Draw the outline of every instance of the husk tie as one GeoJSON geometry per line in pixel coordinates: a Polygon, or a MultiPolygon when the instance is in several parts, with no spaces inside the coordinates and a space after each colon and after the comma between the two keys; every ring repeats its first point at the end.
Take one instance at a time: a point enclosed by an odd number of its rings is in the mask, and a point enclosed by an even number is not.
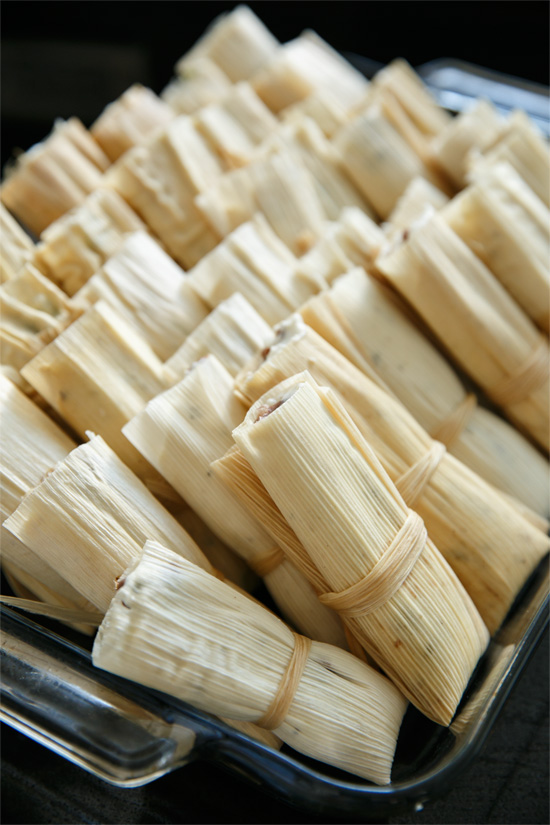
{"type": "Polygon", "coordinates": [[[311,639],[295,633],[295,645],[287,667],[279,684],[276,694],[266,712],[255,724],[260,727],[267,730],[274,730],[282,724],[287,714],[294,697],[304,670],[311,646],[311,639]]]}
{"type": "Polygon", "coordinates": [[[488,391],[490,398],[501,406],[509,406],[519,403],[529,397],[531,393],[541,387],[548,378],[549,366],[549,354],[547,339],[541,338],[540,342],[525,362],[509,376],[488,391]]]}
{"type": "Polygon", "coordinates": [[[449,449],[458,439],[468,424],[477,404],[477,398],[473,393],[469,393],[463,400],[439,425],[437,428],[430,433],[431,437],[443,443],[449,449]]]}
{"type": "Polygon", "coordinates": [[[401,494],[407,505],[412,506],[418,500],[437,469],[446,451],[446,446],[437,440],[427,453],[405,472],[395,483],[397,488],[401,494]]]}

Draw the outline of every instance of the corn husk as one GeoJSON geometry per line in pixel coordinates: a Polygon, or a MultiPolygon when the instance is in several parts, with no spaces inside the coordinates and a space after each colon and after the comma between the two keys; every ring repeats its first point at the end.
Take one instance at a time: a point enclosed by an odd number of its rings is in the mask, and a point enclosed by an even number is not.
{"type": "Polygon", "coordinates": [[[451,202],[441,215],[453,230],[487,266],[534,322],[548,334],[550,327],[550,212],[509,163],[491,166],[451,202]]]}
{"type": "Polygon", "coordinates": [[[51,223],[84,200],[87,195],[101,184],[102,174],[109,166],[109,160],[79,120],[73,117],[67,121],[57,120],[50,135],[42,142],[34,146],[18,158],[16,166],[8,173],[0,191],[1,200],[10,211],[33,233],[38,236],[51,223]]]}
{"type": "Polygon", "coordinates": [[[272,343],[273,339],[272,329],[241,294],[236,292],[210,312],[208,316],[188,335],[184,342],[165,364],[165,368],[170,374],[170,381],[175,384],[194,363],[210,353],[214,355],[231,375],[235,375],[257,351],[260,351],[272,343]]]}
{"type": "Polygon", "coordinates": [[[276,113],[322,89],[338,99],[343,107],[347,110],[358,104],[365,94],[368,87],[368,82],[363,75],[313,31],[307,30],[297,38],[281,46],[264,68],[254,76],[251,82],[256,91],[270,109],[276,113]]]}
{"type": "Polygon", "coordinates": [[[305,98],[281,111],[280,118],[285,122],[301,122],[304,117],[312,119],[319,127],[327,138],[331,139],[335,133],[349,117],[345,107],[338,99],[326,89],[318,88],[305,98]]]}
{"type": "Polygon", "coordinates": [[[77,305],[87,308],[101,300],[105,302],[138,331],[162,362],[172,356],[186,338],[208,316],[208,308],[191,286],[188,278],[182,269],[165,253],[157,242],[143,231],[128,235],[117,252],[108,260],[73,298],[77,305]]]}
{"type": "Polygon", "coordinates": [[[489,410],[476,405],[474,396],[470,396],[470,401],[463,385],[449,363],[405,315],[394,293],[357,268],[336,281],[330,290],[311,299],[299,310],[304,321],[372,379],[379,379],[394,393],[425,430],[446,444],[449,451],[488,482],[544,516],[549,514],[549,481],[548,462],[530,442],[506,421],[489,410]]]}
{"type": "Polygon", "coordinates": [[[273,324],[285,318],[311,294],[311,288],[298,279],[293,272],[297,260],[272,230],[263,216],[257,214],[252,220],[238,227],[214,250],[203,258],[189,273],[189,281],[200,297],[213,309],[239,291],[268,324],[273,324]]]}
{"type": "Polygon", "coordinates": [[[420,177],[413,179],[402,194],[388,218],[389,229],[397,228],[405,231],[415,222],[423,218],[428,207],[438,210],[445,206],[450,200],[441,190],[424,178],[420,177]]]}
{"type": "Polygon", "coordinates": [[[248,6],[240,5],[229,12],[218,16],[194,45],[177,63],[176,71],[184,77],[189,67],[193,67],[198,58],[209,58],[235,83],[249,78],[257,71],[277,52],[279,45],[277,40],[248,6]]]}
{"type": "Polygon", "coordinates": [[[159,129],[167,125],[175,115],[174,111],[149,88],[138,83],[133,85],[118,98],[107,106],[90,128],[91,133],[111,162],[116,161],[124,152],[148,139],[159,129]]]}
{"type": "Polygon", "coordinates": [[[465,185],[468,171],[470,152],[475,149],[480,152],[492,144],[499,136],[505,127],[505,121],[492,104],[486,100],[477,100],[472,107],[460,113],[456,117],[449,121],[447,125],[434,139],[432,145],[432,150],[439,163],[459,190],[465,185]]]}
{"type": "Polygon", "coordinates": [[[377,267],[411,303],[456,360],[502,409],[515,424],[526,431],[547,450],[549,445],[548,419],[549,415],[548,371],[544,362],[547,352],[547,341],[485,266],[447,225],[435,214],[422,226],[411,232],[409,239],[396,249],[378,257],[377,267]],[[521,390],[504,393],[499,389],[507,379],[524,372],[530,359],[535,359],[535,353],[539,353],[538,371],[521,390]]]}
{"type": "Polygon", "coordinates": [[[272,349],[257,370],[237,382],[239,393],[250,404],[286,378],[306,369],[319,384],[331,388],[346,408],[364,437],[376,453],[384,468],[401,492],[406,503],[417,511],[424,521],[430,537],[461,580],[491,633],[499,627],[521,587],[550,548],[550,540],[546,534],[530,523],[493,488],[443,449],[435,463],[426,467],[416,484],[406,484],[404,477],[408,471],[425,461],[436,445],[400,403],[374,384],[297,318],[288,321],[287,338],[272,349]]]}
{"type": "Polygon", "coordinates": [[[264,558],[278,554],[273,540],[210,469],[210,463],[225,453],[232,443],[231,431],[243,418],[246,409],[234,398],[232,377],[212,355],[202,360],[174,387],[152,400],[124,429],[125,436],[156,468],[217,536],[243,558],[264,577],[266,585],[285,616],[315,638],[345,644],[343,631],[336,616],[318,603],[315,593],[294,567],[283,559],[264,575],[264,558]]]}
{"type": "Polygon", "coordinates": [[[226,75],[209,57],[197,57],[188,63],[181,71],[181,75],[173,79],[161,92],[161,97],[173,110],[177,114],[192,114],[203,107],[222,98],[231,87],[231,83],[226,75]]]}
{"type": "Polygon", "coordinates": [[[0,202],[0,232],[1,244],[0,267],[0,284],[15,276],[24,265],[31,260],[34,254],[35,245],[31,238],[21,227],[4,206],[0,202]]]}
{"type": "MultiPolygon", "coordinates": [[[[139,564],[129,571],[98,633],[93,652],[93,664],[174,695],[206,711],[246,720],[258,720],[272,701],[288,665],[295,642],[292,631],[265,607],[236,595],[220,582],[210,583],[199,569],[148,541],[139,564]],[[184,677],[173,680],[176,671],[184,677]],[[158,633],[159,621],[164,633],[158,633]]],[[[382,784],[389,782],[398,731],[407,703],[387,679],[345,651],[314,641],[284,720],[274,732],[289,745],[303,753],[382,784]]]]}
{"type": "Polygon", "coordinates": [[[100,188],[88,195],[81,205],[75,208],[49,226],[42,234],[40,242],[37,246],[34,261],[37,267],[70,296],[74,295],[103,264],[111,256],[116,253],[127,234],[141,230],[146,231],[146,226],[136,214],[114,190],[100,188]]]}
{"type": "MultiPolygon", "coordinates": [[[[250,409],[242,425],[232,432],[236,441],[332,590],[339,592],[362,580],[389,546],[406,521],[408,511],[401,497],[347,414],[330,392],[313,386],[298,375],[263,397],[250,409]]],[[[344,618],[353,633],[386,674],[421,711],[440,724],[449,724],[476,664],[488,641],[488,633],[466,591],[429,539],[402,584],[387,601],[370,612],[344,618]]]]}

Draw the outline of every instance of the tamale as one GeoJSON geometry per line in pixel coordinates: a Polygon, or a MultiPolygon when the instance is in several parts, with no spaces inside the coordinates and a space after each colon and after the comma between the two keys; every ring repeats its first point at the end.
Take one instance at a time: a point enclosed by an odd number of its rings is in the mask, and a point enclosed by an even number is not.
{"type": "Polygon", "coordinates": [[[225,73],[207,56],[193,58],[181,69],[180,76],[173,79],[161,92],[161,98],[173,109],[176,114],[192,114],[203,107],[222,98],[231,86],[229,79],[225,73]]]}
{"type": "Polygon", "coordinates": [[[379,255],[376,266],[392,284],[415,308],[453,357],[503,410],[509,418],[547,450],[549,446],[548,338],[542,335],[484,264],[438,215],[434,214],[427,222],[410,232],[408,239],[392,251],[379,255]]]}
{"type": "Polygon", "coordinates": [[[1,243],[0,266],[0,284],[16,275],[23,265],[31,260],[34,254],[35,245],[31,238],[21,227],[0,201],[0,235],[1,243]]]}
{"type": "Polygon", "coordinates": [[[397,736],[407,703],[390,681],[347,652],[295,635],[279,618],[259,604],[231,592],[224,583],[207,580],[201,570],[151,541],[146,544],[140,562],[128,571],[98,632],[93,652],[94,665],[174,695],[202,709],[234,718],[257,721],[272,729],[294,749],[381,784],[389,783],[397,736]]]}
{"type": "Polygon", "coordinates": [[[426,212],[426,208],[430,207],[436,210],[441,209],[450,199],[439,189],[424,178],[419,177],[413,179],[397,201],[394,208],[388,217],[388,222],[390,231],[393,227],[406,230],[416,221],[422,218],[426,212]]]}
{"type": "Polygon", "coordinates": [[[298,377],[272,390],[255,404],[232,435],[334,593],[323,594],[321,600],[337,609],[361,644],[392,680],[423,713],[440,724],[449,724],[471,675],[488,642],[488,632],[472,602],[452,570],[426,535],[421,518],[408,509],[377,459],[341,405],[327,389],[318,388],[298,377]]]}

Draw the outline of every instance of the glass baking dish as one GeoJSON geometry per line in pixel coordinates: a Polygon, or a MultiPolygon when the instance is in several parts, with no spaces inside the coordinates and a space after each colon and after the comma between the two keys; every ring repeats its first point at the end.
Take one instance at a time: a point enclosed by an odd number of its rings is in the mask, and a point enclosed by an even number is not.
{"type": "Polygon", "coordinates": [[[547,556],[530,579],[479,664],[450,728],[440,728],[409,706],[400,732],[391,785],[375,786],[300,755],[285,746],[278,752],[235,730],[214,717],[177,700],[94,668],[88,651],[91,641],[84,636],[80,646],[7,608],[2,608],[1,720],[106,781],[121,787],[138,787],[196,759],[218,762],[268,789],[287,802],[323,815],[356,818],[386,818],[404,810],[419,809],[428,801],[443,794],[479,752],[505,700],[548,624],[549,584],[547,556]]]}

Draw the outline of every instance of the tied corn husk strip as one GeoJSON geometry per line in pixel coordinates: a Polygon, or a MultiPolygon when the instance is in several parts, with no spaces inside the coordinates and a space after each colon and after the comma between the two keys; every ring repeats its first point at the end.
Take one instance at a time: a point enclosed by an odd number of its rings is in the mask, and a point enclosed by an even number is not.
{"type": "Polygon", "coordinates": [[[29,613],[72,623],[81,623],[86,625],[90,625],[94,628],[98,627],[101,623],[103,614],[84,611],[66,607],[60,606],[49,605],[32,600],[15,597],[0,595],[0,603],[11,607],[15,607],[29,613]]]}
{"type": "Polygon", "coordinates": [[[547,450],[549,446],[548,421],[549,417],[548,368],[545,363],[548,355],[548,339],[541,334],[488,269],[438,215],[433,215],[425,224],[411,231],[408,240],[395,249],[377,257],[377,267],[415,308],[453,357],[503,410],[516,425],[526,431],[547,450]],[[519,382],[519,375],[525,375],[525,382],[519,382]]]}
{"type": "Polygon", "coordinates": [[[406,503],[422,517],[431,538],[462,582],[491,633],[499,627],[517,594],[531,573],[550,548],[550,540],[545,533],[525,520],[501,495],[478,476],[447,453],[442,445],[432,441],[402,405],[374,384],[316,334],[296,318],[287,322],[287,341],[282,341],[270,351],[260,367],[238,383],[239,394],[251,403],[285,379],[307,369],[314,380],[334,391],[400,491],[406,503]]]}
{"type": "Polygon", "coordinates": [[[186,532],[99,436],[93,436],[89,442],[73,449],[40,483],[25,496],[19,506],[4,523],[4,528],[53,568],[62,570],[67,581],[99,610],[105,613],[115,590],[115,582],[148,538],[155,538],[212,573],[212,568],[206,557],[186,532]]]}
{"type": "Polygon", "coordinates": [[[469,396],[449,363],[405,315],[394,293],[357,268],[336,281],[330,290],[311,299],[301,308],[300,313],[306,323],[373,380],[383,381],[426,431],[446,444],[449,451],[487,481],[543,516],[549,513],[549,479],[548,462],[528,440],[507,422],[488,410],[477,406],[473,396],[469,396]]]}
{"type": "Polygon", "coordinates": [[[453,230],[488,267],[536,324],[548,333],[550,328],[550,212],[511,165],[505,163],[490,167],[448,205],[440,214],[453,230]]]}
{"type": "Polygon", "coordinates": [[[285,122],[301,121],[304,117],[312,119],[320,128],[329,140],[348,118],[348,114],[344,105],[333,95],[325,89],[318,88],[302,100],[282,110],[279,117],[285,122]]]}
{"type": "Polygon", "coordinates": [[[177,63],[176,71],[185,78],[189,67],[193,68],[197,59],[206,58],[212,61],[235,83],[249,78],[265,64],[278,50],[279,42],[249,7],[240,4],[230,12],[221,15],[214,20],[195,44],[177,63]]]}
{"type": "Polygon", "coordinates": [[[26,263],[32,260],[34,254],[35,246],[31,238],[22,228],[4,206],[0,202],[0,232],[1,244],[0,267],[0,284],[15,276],[26,263]]]}
{"type": "MultiPolygon", "coordinates": [[[[199,569],[152,542],[146,543],[140,562],[126,574],[125,582],[116,595],[98,633],[93,652],[94,665],[177,696],[203,710],[232,718],[256,721],[263,716],[277,694],[297,642],[291,630],[269,610],[232,592],[220,582],[209,582],[199,569]]],[[[398,732],[407,703],[390,681],[348,653],[329,645],[312,641],[301,675],[292,685],[289,708],[275,732],[284,742],[303,753],[381,784],[389,783],[398,732]]]]}
{"type": "Polygon", "coordinates": [[[51,223],[84,200],[87,195],[101,184],[102,174],[109,166],[109,160],[79,120],[73,117],[66,121],[57,121],[50,135],[18,158],[15,166],[8,174],[0,190],[1,200],[14,215],[32,232],[38,236],[51,223]]]}
{"type": "Polygon", "coordinates": [[[240,293],[236,292],[227,299],[219,304],[209,314],[188,336],[180,347],[165,363],[165,370],[170,373],[170,381],[174,383],[183,377],[186,371],[197,361],[209,354],[213,354],[231,375],[236,375],[255,353],[270,345],[273,340],[273,330],[240,293]]]}
{"type": "Polygon", "coordinates": [[[550,154],[547,142],[526,114],[521,111],[515,111],[509,118],[503,131],[491,145],[481,152],[474,149],[468,155],[468,179],[473,180],[491,166],[501,162],[508,162],[533,190],[538,197],[550,208],[550,154]]]}
{"type": "Polygon", "coordinates": [[[263,216],[257,214],[254,219],[238,227],[221,243],[189,272],[190,283],[207,305],[213,309],[236,292],[240,292],[265,321],[271,325],[285,318],[300,305],[311,293],[311,288],[296,277],[294,271],[296,259],[271,228],[263,216]]]}
{"type": "Polygon", "coordinates": [[[438,210],[445,206],[450,200],[445,194],[426,179],[420,177],[412,180],[398,200],[388,219],[388,228],[390,232],[394,227],[405,231],[416,221],[423,218],[428,207],[438,210]]]}
{"type": "Polygon", "coordinates": [[[475,149],[480,152],[492,144],[500,135],[505,127],[505,121],[490,102],[486,100],[478,100],[472,107],[453,118],[432,142],[432,151],[437,160],[458,189],[462,188],[466,184],[470,152],[475,149]]]}
{"type": "Polygon", "coordinates": [[[170,483],[216,535],[243,558],[264,578],[266,585],[282,611],[291,621],[316,638],[344,644],[344,635],[336,616],[319,604],[315,594],[303,578],[283,556],[270,537],[227,488],[211,471],[210,463],[224,454],[232,444],[231,431],[243,418],[246,409],[233,396],[233,378],[213,356],[207,356],[194,367],[179,384],[154,399],[124,429],[124,434],[170,483]],[[273,563],[265,564],[266,557],[273,563]],[[305,626],[299,624],[305,618],[305,626]]]}
{"type": "MultiPolygon", "coordinates": [[[[243,423],[233,432],[234,438],[334,593],[361,582],[393,542],[411,516],[399,494],[344,409],[329,391],[312,385],[300,375],[270,391],[250,409],[243,423]]],[[[488,632],[467,593],[432,542],[428,539],[405,579],[389,599],[370,612],[343,617],[355,636],[391,679],[422,712],[439,724],[449,724],[474,668],[488,641],[488,632]]]]}
{"type": "Polygon", "coordinates": [[[186,338],[208,315],[208,308],[192,287],[184,271],[167,255],[156,241],[144,232],[136,232],[126,238],[117,253],[110,257],[74,297],[76,305],[87,308],[101,300],[106,303],[138,331],[160,360],[164,361],[174,354],[186,338]]]}
{"type": "Polygon", "coordinates": [[[195,204],[220,237],[225,237],[243,223],[250,220],[258,212],[263,213],[273,230],[294,254],[302,256],[323,233],[327,216],[319,196],[315,180],[303,163],[296,160],[289,151],[280,151],[252,162],[245,167],[223,175],[208,190],[197,196],[195,204]]]}
{"type": "Polygon", "coordinates": [[[209,58],[205,56],[196,58],[188,63],[182,71],[181,76],[175,78],[161,91],[161,97],[173,110],[177,114],[192,114],[203,107],[222,98],[231,87],[231,83],[225,73],[209,58]]]}
{"type": "Polygon", "coordinates": [[[42,233],[40,242],[37,246],[34,262],[39,269],[70,296],[74,295],[103,264],[111,256],[116,253],[127,234],[141,230],[146,231],[146,226],[136,214],[114,190],[99,188],[86,197],[82,204],[54,222],[42,233]]]}
{"type": "Polygon", "coordinates": [[[219,238],[196,208],[194,201],[196,195],[210,186],[227,169],[198,131],[192,118],[188,116],[179,116],[170,122],[167,127],[146,143],[127,151],[110,170],[106,180],[130,205],[163,243],[171,256],[184,268],[191,267],[216,245],[219,238]]]}
{"type": "Polygon", "coordinates": [[[154,132],[168,124],[175,115],[174,111],[150,89],[138,83],[131,86],[119,98],[108,105],[90,128],[91,133],[111,162],[115,161],[129,149],[151,137],[154,132]]]}
{"type": "Polygon", "coordinates": [[[195,115],[195,122],[198,129],[205,137],[230,170],[244,165],[252,158],[257,146],[261,144],[277,126],[277,120],[270,111],[255,93],[249,83],[242,82],[230,88],[223,98],[200,109],[195,115]]]}
{"type": "Polygon", "coordinates": [[[257,73],[251,81],[255,90],[273,112],[278,113],[285,108],[302,100],[321,89],[338,99],[341,104],[347,111],[360,102],[368,90],[368,82],[363,75],[313,31],[307,30],[297,38],[285,44],[279,48],[264,69],[257,73]]]}

